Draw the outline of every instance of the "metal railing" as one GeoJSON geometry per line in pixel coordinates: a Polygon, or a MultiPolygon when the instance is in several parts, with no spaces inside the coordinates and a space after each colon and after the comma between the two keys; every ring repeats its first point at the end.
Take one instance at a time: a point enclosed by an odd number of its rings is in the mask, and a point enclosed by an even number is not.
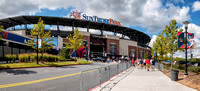
{"type": "Polygon", "coordinates": [[[113,65],[110,65],[103,67],[87,70],[81,71],[80,74],[80,91],[87,91],[96,86],[100,86],[101,88],[101,84],[109,80],[110,80],[110,78],[114,76],[120,74],[118,73],[122,72],[127,69],[131,67],[132,65],[132,63],[130,62],[126,62],[122,63],[113,65]]]}
{"type": "Polygon", "coordinates": [[[164,71],[164,68],[162,63],[155,63],[155,66],[158,70],[163,71],[164,71]]]}

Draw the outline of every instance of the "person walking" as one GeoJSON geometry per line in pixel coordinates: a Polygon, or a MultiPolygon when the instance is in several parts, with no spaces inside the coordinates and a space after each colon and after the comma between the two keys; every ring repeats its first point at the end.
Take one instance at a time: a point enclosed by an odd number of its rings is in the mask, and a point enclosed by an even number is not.
{"type": "Polygon", "coordinates": [[[108,57],[107,59],[107,63],[110,63],[110,61],[108,57]]]}
{"type": "Polygon", "coordinates": [[[147,59],[144,59],[143,62],[144,67],[146,70],[146,64],[145,60],[147,59]]]}
{"type": "Polygon", "coordinates": [[[140,59],[137,59],[136,62],[137,67],[139,70],[140,62],[139,64],[140,59]]]}
{"type": "Polygon", "coordinates": [[[136,66],[134,64],[134,60],[132,59],[131,61],[133,66],[136,66]]]}
{"type": "Polygon", "coordinates": [[[143,69],[143,61],[144,60],[140,59],[140,68],[143,69]]]}
{"type": "Polygon", "coordinates": [[[145,62],[146,62],[146,66],[148,72],[149,70],[150,62],[151,61],[147,58],[145,62]]]}
{"type": "Polygon", "coordinates": [[[153,59],[151,63],[152,64],[152,68],[154,71],[155,67],[155,61],[153,59]]]}

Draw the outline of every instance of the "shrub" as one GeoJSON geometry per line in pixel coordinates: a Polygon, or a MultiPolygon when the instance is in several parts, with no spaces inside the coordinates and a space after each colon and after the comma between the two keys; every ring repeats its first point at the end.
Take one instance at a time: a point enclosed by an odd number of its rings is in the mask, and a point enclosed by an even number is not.
{"type": "Polygon", "coordinates": [[[51,55],[49,55],[45,53],[44,55],[43,53],[43,60],[47,62],[49,60],[49,56],[51,55]]]}
{"type": "Polygon", "coordinates": [[[69,49],[64,48],[66,49],[61,49],[59,53],[59,55],[67,59],[70,58],[70,54],[69,49]]]}
{"type": "Polygon", "coordinates": [[[17,56],[13,54],[12,56],[12,60],[15,64],[16,57],[17,56]]]}
{"type": "Polygon", "coordinates": [[[24,59],[23,54],[18,54],[19,62],[24,62],[24,59]]]}
{"type": "Polygon", "coordinates": [[[194,67],[190,66],[192,67],[188,67],[188,71],[193,71],[191,72],[199,73],[200,71],[200,67],[194,67]]]}
{"type": "Polygon", "coordinates": [[[15,62],[16,58],[16,55],[12,54],[7,54],[6,56],[5,54],[7,64],[9,60],[11,64],[11,61],[15,62]]]}

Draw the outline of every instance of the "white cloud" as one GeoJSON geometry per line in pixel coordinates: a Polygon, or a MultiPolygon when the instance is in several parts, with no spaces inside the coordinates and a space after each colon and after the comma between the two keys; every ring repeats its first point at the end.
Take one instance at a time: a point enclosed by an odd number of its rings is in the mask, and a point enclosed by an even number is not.
{"type": "Polygon", "coordinates": [[[196,3],[195,1],[192,7],[194,9],[192,10],[193,12],[198,11],[200,10],[200,1],[196,1],[196,3]]]}
{"type": "Polygon", "coordinates": [[[150,47],[153,47],[153,42],[156,40],[157,36],[158,35],[153,35],[151,40],[149,44],[150,47]]]}
{"type": "MultiPolygon", "coordinates": [[[[178,23],[182,24],[182,21],[188,20],[190,19],[190,15],[189,17],[188,13],[190,9],[191,8],[183,6],[181,9],[179,6],[174,6],[174,4],[170,3],[168,3],[164,6],[160,0],[117,0],[119,1],[113,0],[94,0],[96,1],[87,2],[85,6],[83,6],[84,8],[83,12],[89,15],[96,15],[100,17],[111,18],[121,21],[122,24],[124,25],[131,26],[129,25],[136,26],[140,26],[148,29],[148,33],[156,33],[162,29],[163,29],[166,24],[168,24],[169,21],[173,19],[176,19],[178,23]]],[[[77,9],[81,8],[83,8],[78,6],[77,9]]]]}
{"type": "Polygon", "coordinates": [[[35,12],[39,12],[40,10],[37,4],[38,3],[36,3],[31,0],[14,0],[16,1],[10,0],[0,0],[0,18],[10,17],[13,16],[27,14],[34,14],[35,12]]]}
{"type": "MultiPolygon", "coordinates": [[[[161,4],[163,0],[83,0],[32,0],[0,0],[0,7],[1,9],[0,14],[0,18],[4,18],[4,17],[20,15],[27,14],[35,14],[36,12],[40,12],[40,10],[45,8],[46,9],[55,10],[61,8],[69,9],[71,7],[89,15],[95,15],[104,18],[111,18],[115,20],[121,21],[122,25],[128,26],[132,25],[133,26],[140,26],[148,29],[148,33],[156,33],[162,29],[164,28],[164,27],[170,20],[175,19],[180,23],[183,21],[190,19],[190,17],[188,14],[190,8],[185,6],[181,7],[175,5],[169,2],[165,5],[161,4]]],[[[178,0],[175,2],[183,2],[183,0],[178,0]]]]}

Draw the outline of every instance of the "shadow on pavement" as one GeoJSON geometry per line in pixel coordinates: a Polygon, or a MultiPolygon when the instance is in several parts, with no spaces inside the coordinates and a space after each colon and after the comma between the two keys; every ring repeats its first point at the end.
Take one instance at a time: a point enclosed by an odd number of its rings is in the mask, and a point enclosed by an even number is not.
{"type": "Polygon", "coordinates": [[[38,72],[34,71],[27,70],[21,69],[10,69],[6,70],[1,70],[0,73],[4,72],[10,74],[16,75],[29,74],[36,74],[38,72]]]}

